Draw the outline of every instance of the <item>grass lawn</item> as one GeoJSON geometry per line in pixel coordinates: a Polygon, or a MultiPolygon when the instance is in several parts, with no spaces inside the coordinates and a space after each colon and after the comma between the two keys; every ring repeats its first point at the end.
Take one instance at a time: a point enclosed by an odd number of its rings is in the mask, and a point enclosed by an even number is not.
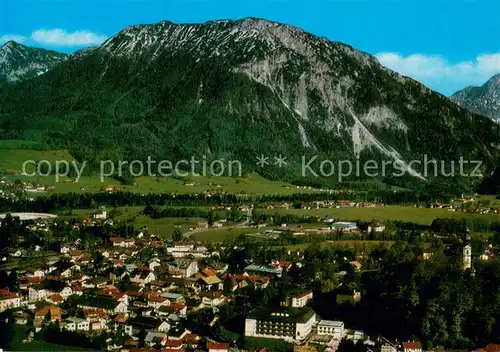
{"type": "MultiPolygon", "coordinates": [[[[185,177],[136,177],[134,185],[119,185],[122,190],[140,193],[178,193],[182,194],[199,193],[207,191],[216,192],[224,192],[232,194],[246,194],[250,195],[275,194],[309,193],[314,191],[307,188],[301,188],[279,181],[271,181],[257,174],[251,174],[243,177],[207,176],[199,176],[189,175],[185,177]],[[184,184],[187,180],[191,184],[184,184]]],[[[31,149],[21,149],[36,145],[36,142],[14,140],[10,141],[0,140],[0,172],[7,173],[8,177],[55,187],[54,193],[61,193],[74,192],[78,193],[87,192],[99,192],[104,186],[120,184],[115,180],[108,177],[103,182],[97,173],[93,176],[82,176],[77,183],[71,178],[63,177],[56,183],[55,175],[43,176],[21,176],[22,166],[25,161],[32,160],[47,160],[52,163],[64,160],[70,162],[75,161],[67,150],[40,151],[31,149]]],[[[34,171],[34,166],[32,165],[25,170],[30,173],[34,171]]]]}
{"type": "MultiPolygon", "coordinates": [[[[74,179],[67,177],[61,177],[57,183],[54,175],[44,176],[26,176],[20,175],[23,162],[27,160],[39,160],[44,159],[52,161],[59,160],[73,160],[68,158],[68,153],[64,151],[45,151],[41,152],[29,150],[0,149],[0,171],[4,171],[10,179],[17,179],[42,185],[54,187],[53,193],[93,193],[101,191],[106,186],[118,185],[122,191],[128,191],[141,194],[154,193],[197,194],[205,192],[249,195],[278,194],[310,193],[317,192],[307,188],[300,188],[281,181],[271,181],[257,174],[252,174],[242,177],[189,176],[184,178],[162,177],[136,177],[134,185],[123,185],[113,178],[107,177],[102,181],[100,175],[82,176],[76,183],[74,179]]],[[[33,172],[33,167],[28,167],[27,172],[33,172]]]]}
{"type": "MultiPolygon", "coordinates": [[[[31,160],[35,161],[46,160],[53,162],[60,160],[66,160],[69,162],[73,161],[74,159],[67,150],[40,151],[29,149],[18,149],[0,148],[0,170],[3,170],[9,173],[18,174],[22,173],[22,166],[24,162],[31,160]]],[[[32,173],[35,169],[33,165],[30,165],[26,171],[32,173]]]]}
{"type": "Polygon", "coordinates": [[[9,349],[9,350],[14,351],[93,351],[92,349],[88,349],[75,346],[71,346],[55,344],[46,342],[41,340],[34,340],[28,343],[21,343],[26,338],[27,334],[27,330],[26,326],[20,325],[14,325],[14,331],[9,349]]]}
{"type": "Polygon", "coordinates": [[[306,215],[318,217],[330,216],[336,219],[353,221],[357,220],[364,221],[370,221],[374,219],[380,221],[392,220],[413,222],[425,225],[430,225],[434,219],[439,218],[468,219],[482,219],[494,221],[500,221],[500,214],[486,214],[484,215],[459,212],[450,212],[445,209],[418,208],[401,206],[380,206],[382,207],[368,208],[325,208],[305,210],[303,209],[290,209],[286,210],[282,209],[266,210],[260,209],[257,211],[264,211],[270,213],[292,214],[301,216],[306,215]]]}
{"type": "Polygon", "coordinates": [[[474,197],[475,201],[471,204],[475,205],[479,204],[482,201],[487,201],[491,202],[489,204],[490,207],[500,207],[500,199],[495,198],[498,196],[494,195],[480,195],[474,197]]]}

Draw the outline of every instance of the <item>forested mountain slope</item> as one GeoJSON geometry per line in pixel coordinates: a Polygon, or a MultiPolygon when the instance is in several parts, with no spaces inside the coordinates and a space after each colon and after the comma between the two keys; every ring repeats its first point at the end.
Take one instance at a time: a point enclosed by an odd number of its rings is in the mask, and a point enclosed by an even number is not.
{"type": "Polygon", "coordinates": [[[297,164],[302,155],[314,155],[335,160],[373,157],[406,162],[424,155],[441,160],[483,160],[485,169],[490,170],[496,165],[500,156],[500,126],[489,119],[469,112],[417,82],[385,68],[373,57],[344,44],[317,37],[298,28],[261,19],[249,18],[238,21],[214,21],[201,24],[175,24],[168,22],[128,27],[99,46],[76,54],[45,74],[0,91],[0,133],[7,138],[43,140],[50,145],[68,147],[79,160],[97,161],[101,159],[128,160],[152,158],[176,160],[205,155],[210,158],[223,157],[242,160],[248,170],[255,169],[255,157],[262,153],[270,156],[284,154],[292,164],[282,170],[269,171],[269,176],[292,179],[299,177],[297,164]]]}

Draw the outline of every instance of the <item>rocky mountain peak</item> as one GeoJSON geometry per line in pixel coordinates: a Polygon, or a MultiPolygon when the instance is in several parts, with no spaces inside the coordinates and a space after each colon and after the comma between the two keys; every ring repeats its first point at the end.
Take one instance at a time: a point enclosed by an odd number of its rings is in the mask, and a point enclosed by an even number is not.
{"type": "Polygon", "coordinates": [[[66,54],[59,53],[54,51],[37,48],[29,47],[14,41],[7,41],[0,49],[0,77],[2,81],[6,81],[10,83],[35,77],[48,71],[67,58],[66,54]]]}
{"type": "Polygon", "coordinates": [[[483,85],[479,87],[475,86],[469,86],[453,94],[450,98],[459,105],[473,112],[478,113],[491,118],[495,121],[500,121],[500,74],[497,74],[492,77],[483,85]]]}

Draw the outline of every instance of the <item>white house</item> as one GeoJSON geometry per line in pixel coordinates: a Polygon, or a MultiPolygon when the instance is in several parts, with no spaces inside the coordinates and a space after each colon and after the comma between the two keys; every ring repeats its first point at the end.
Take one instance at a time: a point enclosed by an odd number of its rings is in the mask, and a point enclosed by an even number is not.
{"type": "Polygon", "coordinates": [[[169,267],[169,272],[173,275],[171,276],[183,277],[185,278],[190,277],[194,275],[198,272],[198,265],[197,261],[188,259],[184,259],[183,258],[175,260],[174,265],[170,264],[169,267]]]}
{"type": "Polygon", "coordinates": [[[76,317],[70,317],[66,319],[65,319],[63,323],[61,324],[61,328],[70,331],[90,331],[90,322],[89,320],[76,317]]]}
{"type": "Polygon", "coordinates": [[[45,276],[45,272],[43,270],[39,269],[28,270],[26,276],[29,277],[40,277],[40,278],[45,276]]]}
{"type": "Polygon", "coordinates": [[[154,308],[154,309],[158,309],[163,306],[170,306],[171,302],[166,298],[158,295],[153,295],[149,297],[148,298],[148,303],[147,301],[148,306],[154,308]]]}
{"type": "Polygon", "coordinates": [[[127,248],[135,246],[135,239],[131,238],[127,238],[111,237],[110,240],[112,243],[114,248],[115,247],[127,248]]]}
{"type": "Polygon", "coordinates": [[[375,222],[370,223],[367,230],[369,234],[370,233],[372,232],[376,233],[380,233],[385,231],[385,225],[382,224],[374,221],[375,222]]]}
{"type": "Polygon", "coordinates": [[[152,271],[156,270],[154,269],[161,266],[161,261],[160,259],[155,257],[156,258],[151,259],[151,261],[149,263],[149,269],[152,271]]]}
{"type": "Polygon", "coordinates": [[[7,289],[0,289],[0,312],[2,312],[5,310],[15,308],[19,308],[21,305],[21,301],[20,297],[16,294],[7,289]]]}
{"type": "Polygon", "coordinates": [[[140,270],[133,273],[130,278],[130,281],[136,283],[143,285],[147,284],[155,280],[156,278],[153,272],[151,271],[144,270],[140,270]]]}
{"type": "Polygon", "coordinates": [[[99,220],[106,220],[107,218],[107,213],[105,209],[101,209],[101,211],[94,214],[93,217],[94,219],[99,220]]]}
{"type": "Polygon", "coordinates": [[[58,293],[65,299],[66,299],[73,294],[73,290],[69,286],[65,286],[62,291],[58,293]]]}
{"type": "Polygon", "coordinates": [[[171,326],[168,322],[164,321],[158,327],[158,332],[161,332],[166,333],[170,330],[171,326]]]}
{"type": "Polygon", "coordinates": [[[115,314],[126,313],[128,312],[128,308],[127,304],[123,302],[119,302],[119,304],[114,308],[114,312],[115,314]]]}
{"type": "Polygon", "coordinates": [[[202,300],[202,304],[206,307],[216,307],[220,305],[225,302],[225,297],[221,291],[207,291],[203,292],[200,292],[199,295],[200,296],[202,300]]]}
{"type": "Polygon", "coordinates": [[[40,288],[30,287],[28,291],[28,299],[30,302],[34,302],[38,301],[43,300],[48,296],[48,292],[44,288],[40,288]]]}
{"type": "Polygon", "coordinates": [[[403,342],[403,348],[404,352],[422,352],[422,345],[420,342],[416,341],[406,341],[408,342],[403,342]]]}

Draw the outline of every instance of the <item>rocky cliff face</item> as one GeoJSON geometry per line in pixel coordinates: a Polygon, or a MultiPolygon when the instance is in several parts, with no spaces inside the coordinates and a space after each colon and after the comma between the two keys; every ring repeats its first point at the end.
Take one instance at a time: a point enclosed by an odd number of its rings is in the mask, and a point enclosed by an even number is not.
{"type": "Polygon", "coordinates": [[[466,88],[453,94],[450,98],[461,106],[471,111],[491,118],[500,123],[500,74],[497,74],[487,81],[484,85],[479,87],[473,86],[466,87],[466,88]]]}
{"type": "Polygon", "coordinates": [[[0,77],[5,81],[10,83],[34,77],[43,74],[57,65],[66,59],[67,55],[53,51],[30,47],[11,41],[0,47],[0,77]]]}

